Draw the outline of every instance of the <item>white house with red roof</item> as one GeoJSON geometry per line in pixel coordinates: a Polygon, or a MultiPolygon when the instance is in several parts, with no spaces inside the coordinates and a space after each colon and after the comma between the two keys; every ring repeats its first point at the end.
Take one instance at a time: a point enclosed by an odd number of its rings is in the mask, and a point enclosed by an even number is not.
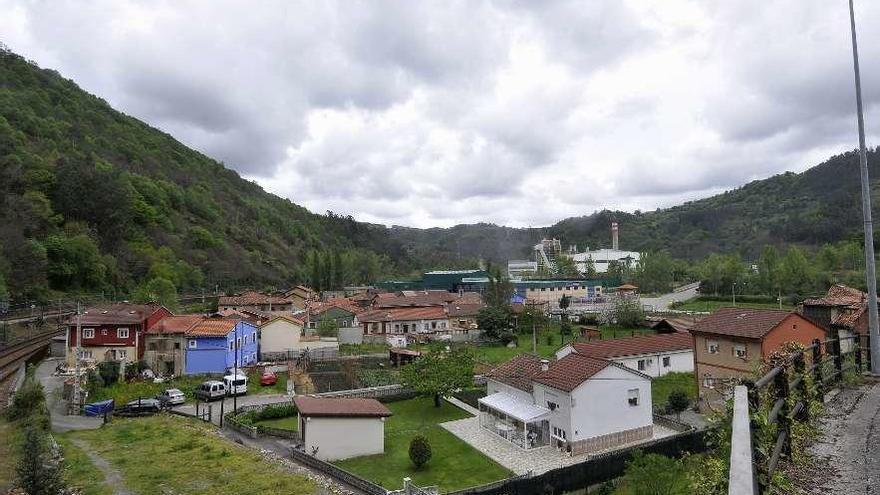
{"type": "Polygon", "coordinates": [[[653,377],[659,377],[671,372],[694,372],[693,336],[688,333],[669,333],[626,338],[574,343],[568,344],[557,351],[555,356],[559,359],[573,352],[592,357],[610,360],[653,377]]]}
{"type": "Polygon", "coordinates": [[[479,400],[480,426],[525,450],[550,445],[575,455],[653,438],[653,417],[651,399],[651,377],[612,361],[573,352],[551,363],[536,356],[527,354],[518,356],[487,373],[487,396],[479,400]]]}
{"type": "Polygon", "coordinates": [[[298,424],[304,447],[306,452],[320,459],[330,461],[368,455],[380,454],[384,453],[384,426],[386,418],[392,415],[391,411],[376,399],[368,398],[332,398],[309,396],[296,396],[293,401],[298,413],[298,424]]]}

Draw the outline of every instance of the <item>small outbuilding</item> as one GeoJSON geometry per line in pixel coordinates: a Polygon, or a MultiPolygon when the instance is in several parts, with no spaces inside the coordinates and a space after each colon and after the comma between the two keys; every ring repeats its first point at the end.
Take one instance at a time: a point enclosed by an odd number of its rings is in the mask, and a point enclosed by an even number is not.
{"type": "Polygon", "coordinates": [[[310,396],[298,396],[293,399],[298,412],[299,429],[306,452],[322,460],[331,461],[355,457],[384,453],[384,430],[385,418],[392,416],[391,411],[377,400],[369,398],[326,398],[310,396]]]}

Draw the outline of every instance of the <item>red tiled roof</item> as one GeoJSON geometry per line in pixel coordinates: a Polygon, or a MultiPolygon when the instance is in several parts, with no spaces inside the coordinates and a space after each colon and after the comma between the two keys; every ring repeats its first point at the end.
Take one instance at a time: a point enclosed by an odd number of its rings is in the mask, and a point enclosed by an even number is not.
{"type": "Polygon", "coordinates": [[[280,319],[293,323],[300,326],[302,326],[306,323],[302,320],[293,316],[287,315],[277,315],[266,321],[261,324],[260,328],[264,327],[273,322],[280,319]]]}
{"type": "Polygon", "coordinates": [[[850,306],[861,305],[866,299],[866,294],[860,290],[846,286],[842,284],[835,284],[830,287],[825,296],[821,298],[807,299],[803,302],[804,305],[821,306],[850,306]]]}
{"type": "Polygon", "coordinates": [[[186,336],[213,336],[220,337],[228,335],[232,331],[239,320],[233,319],[207,318],[195,325],[186,332],[186,336]]]}
{"type": "Polygon", "coordinates": [[[148,330],[147,329],[146,334],[156,335],[161,334],[185,334],[191,328],[204,318],[200,315],[176,315],[165,317],[148,330]]]}
{"type": "Polygon", "coordinates": [[[299,413],[307,417],[387,417],[392,415],[391,411],[379,401],[369,398],[327,398],[304,396],[294,397],[293,401],[299,413]]]}
{"type": "Polygon", "coordinates": [[[266,294],[254,291],[249,291],[238,295],[230,296],[219,296],[217,305],[222,306],[226,305],[231,306],[265,305],[272,304],[290,304],[291,300],[286,297],[266,294]]]}
{"type": "Polygon", "coordinates": [[[486,306],[482,303],[472,304],[464,304],[457,302],[450,303],[446,306],[447,310],[447,314],[451,317],[462,317],[475,316],[486,306]]]}
{"type": "Polygon", "coordinates": [[[702,333],[731,336],[752,339],[761,339],[790,315],[801,316],[789,311],[779,310],[759,309],[721,308],[697,323],[690,331],[694,333],[702,333]]]}
{"type": "Polygon", "coordinates": [[[533,392],[532,379],[541,372],[542,357],[530,354],[521,354],[504,363],[497,366],[485,374],[486,377],[527,392],[533,392]]]}
{"type": "Polygon", "coordinates": [[[579,342],[572,345],[577,353],[587,356],[606,359],[627,356],[631,356],[692,349],[693,337],[688,333],[667,333],[626,338],[596,341],[584,343],[579,342]]]}
{"type": "MultiPolygon", "coordinates": [[[[85,309],[80,316],[80,325],[87,325],[139,324],[162,307],[158,304],[140,304],[119,303],[115,304],[99,305],[85,309]]],[[[67,320],[68,325],[76,325],[76,315],[67,320]]]]}
{"type": "Polygon", "coordinates": [[[315,315],[319,315],[331,309],[336,308],[346,311],[353,314],[357,314],[366,310],[347,298],[336,298],[323,302],[313,302],[309,304],[308,309],[309,313],[315,315]]]}
{"type": "Polygon", "coordinates": [[[543,371],[534,377],[534,381],[561,390],[569,392],[611,364],[608,360],[595,358],[576,353],[572,353],[549,365],[548,371],[543,371]]]}
{"type": "Polygon", "coordinates": [[[447,315],[443,306],[429,306],[427,307],[415,307],[393,308],[377,309],[364,312],[358,315],[359,322],[372,322],[405,321],[431,319],[446,319],[447,315]]]}

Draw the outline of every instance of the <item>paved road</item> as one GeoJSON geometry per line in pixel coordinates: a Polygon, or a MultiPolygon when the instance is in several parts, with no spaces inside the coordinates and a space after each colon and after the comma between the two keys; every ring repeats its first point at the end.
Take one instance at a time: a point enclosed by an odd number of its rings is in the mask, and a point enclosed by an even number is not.
{"type": "Polygon", "coordinates": [[[103,424],[102,418],[79,416],[67,416],[67,403],[61,397],[65,377],[52,376],[61,358],[48,358],[40,363],[35,372],[35,376],[43,386],[51,418],[52,432],[62,432],[74,430],[97,429],[103,424]]]}
{"type": "Polygon", "coordinates": [[[810,486],[804,487],[809,493],[832,493],[836,495],[860,495],[880,493],[880,432],[880,381],[872,381],[864,386],[844,389],[826,405],[826,414],[822,421],[822,437],[809,449],[822,467],[818,469],[812,469],[814,474],[808,482],[810,486]]]}
{"type": "MultiPolygon", "coordinates": [[[[239,396],[237,399],[237,405],[242,406],[275,403],[289,401],[293,399],[283,394],[265,394],[263,395],[251,395],[239,396]]],[[[219,425],[221,406],[221,400],[212,402],[199,404],[199,411],[203,412],[205,407],[209,407],[212,415],[211,420],[213,423],[219,425]]],[[[177,406],[173,409],[193,416],[196,412],[196,404],[184,404],[186,405],[177,406]]],[[[233,398],[227,398],[222,401],[224,413],[233,410],[235,404],[233,398]]]]}
{"type": "Polygon", "coordinates": [[[643,306],[651,306],[654,311],[664,311],[669,310],[672,303],[685,301],[697,296],[697,291],[699,284],[698,282],[692,284],[686,285],[671,293],[665,294],[654,298],[642,297],[640,300],[643,306]]]}

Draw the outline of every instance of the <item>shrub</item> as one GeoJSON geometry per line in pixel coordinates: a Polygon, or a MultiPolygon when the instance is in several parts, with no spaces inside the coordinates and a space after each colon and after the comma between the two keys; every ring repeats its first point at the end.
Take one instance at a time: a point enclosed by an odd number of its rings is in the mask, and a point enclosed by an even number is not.
{"type": "Polygon", "coordinates": [[[20,461],[16,469],[20,486],[28,495],[56,495],[60,493],[63,486],[59,464],[56,460],[49,458],[46,436],[43,432],[33,427],[27,427],[24,434],[24,440],[22,445],[20,461]]]}
{"type": "Polygon", "coordinates": [[[625,479],[630,493],[634,495],[688,495],[692,493],[686,470],[681,462],[675,459],[655,454],[644,454],[640,451],[635,451],[632,461],[627,464],[625,479]]]}
{"type": "Polygon", "coordinates": [[[262,420],[275,419],[295,416],[297,413],[296,408],[292,405],[283,405],[279,406],[269,406],[264,408],[256,413],[255,418],[257,421],[262,420]]]}
{"type": "Polygon", "coordinates": [[[34,379],[32,375],[29,375],[14,396],[12,403],[9,407],[7,413],[7,418],[12,421],[22,419],[27,417],[33,413],[38,412],[44,409],[44,405],[45,397],[42,385],[34,379]]]}
{"type": "Polygon", "coordinates": [[[679,388],[677,388],[671,391],[667,399],[666,409],[668,413],[675,413],[678,419],[680,417],[680,413],[688,408],[690,404],[690,399],[686,391],[679,388]]]}
{"type": "Polygon", "coordinates": [[[421,435],[417,435],[411,440],[409,448],[409,457],[417,469],[420,469],[431,459],[432,453],[431,447],[427,438],[421,435]]]}
{"type": "Polygon", "coordinates": [[[108,385],[119,381],[119,363],[114,361],[105,361],[100,363],[99,363],[97,368],[102,380],[103,384],[108,385]]]}

